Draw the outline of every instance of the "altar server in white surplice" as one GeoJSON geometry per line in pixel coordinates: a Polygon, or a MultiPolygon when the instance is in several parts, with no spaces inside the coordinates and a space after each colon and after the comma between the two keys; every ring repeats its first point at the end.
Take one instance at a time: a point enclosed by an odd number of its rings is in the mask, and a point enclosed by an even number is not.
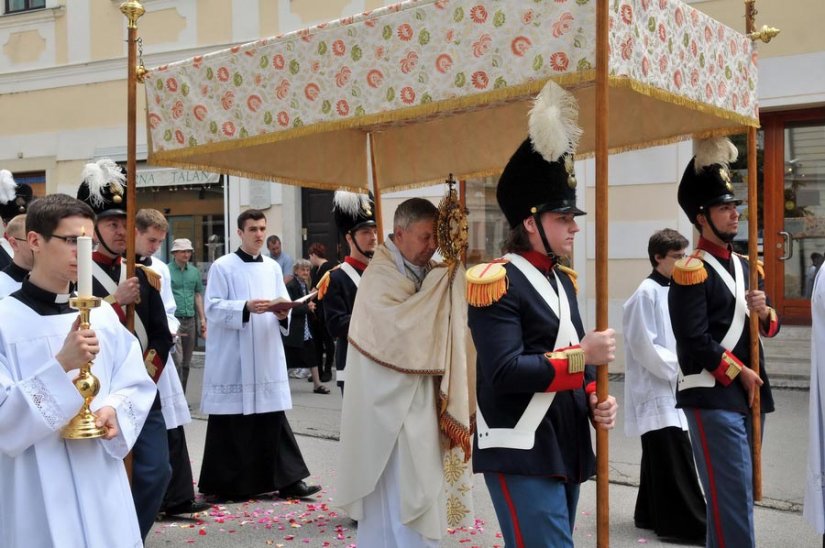
{"type": "Polygon", "coordinates": [[[302,481],[309,473],[284,411],[292,407],[284,350],[280,334],[288,332],[287,312],[275,314],[268,309],[271,300],[279,298],[290,300],[278,262],[260,254],[266,235],[266,219],[262,211],[251,209],[240,214],[237,223],[241,245],[239,249],[216,260],[209,270],[205,298],[205,313],[210,327],[206,345],[205,366],[201,409],[209,415],[199,486],[200,491],[219,500],[245,500],[255,495],[277,491],[282,498],[307,497],[319,491],[320,486],[308,486],[302,481]]]}
{"type": "Polygon", "coordinates": [[[0,301],[0,318],[15,318],[0,323],[0,546],[75,547],[141,547],[142,541],[123,460],[138,436],[155,396],[155,387],[144,367],[139,343],[120,323],[114,310],[105,302],[91,312],[91,330],[79,330],[78,313],[68,306],[69,283],[77,278],[76,237],[93,233],[93,212],[87,205],[68,196],[57,193],[34,202],[27,216],[27,239],[34,255],[33,271],[19,290],[0,301]],[[100,381],[100,389],[91,406],[105,432],[103,439],[64,440],[60,431],[81,407],[82,399],[72,382],[81,364],[94,359],[92,371],[100,381]]]}

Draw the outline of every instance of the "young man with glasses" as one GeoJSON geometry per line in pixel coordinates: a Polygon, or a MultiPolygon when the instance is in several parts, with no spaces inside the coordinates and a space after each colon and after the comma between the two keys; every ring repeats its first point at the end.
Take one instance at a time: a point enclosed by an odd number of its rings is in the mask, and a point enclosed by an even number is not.
{"type": "Polygon", "coordinates": [[[65,194],[53,194],[34,202],[26,218],[27,242],[34,256],[31,275],[22,282],[21,288],[0,301],[0,318],[14,320],[0,322],[0,519],[0,546],[59,546],[71,542],[87,546],[134,547],[142,544],[123,459],[136,440],[154,399],[155,388],[143,367],[139,343],[120,323],[112,307],[106,303],[91,311],[90,328],[80,329],[78,312],[69,306],[69,288],[77,279],[77,236],[92,233],[94,213],[87,205],[65,194]],[[81,407],[82,398],[72,382],[80,366],[91,360],[101,389],[90,405],[105,433],[100,439],[65,440],[60,432],[81,407]]]}
{"type": "Polygon", "coordinates": [[[705,502],[698,482],[685,415],[676,405],[675,397],[679,368],[676,352],[676,343],[671,326],[668,304],[668,292],[675,263],[684,257],[688,242],[678,231],[665,229],[653,233],[648,244],[648,254],[653,270],[623,306],[623,327],[626,359],[625,368],[625,432],[627,436],[641,436],[642,450],[640,483],[634,516],[636,527],[654,530],[658,536],[686,542],[704,542],[706,529],[705,502]]]}

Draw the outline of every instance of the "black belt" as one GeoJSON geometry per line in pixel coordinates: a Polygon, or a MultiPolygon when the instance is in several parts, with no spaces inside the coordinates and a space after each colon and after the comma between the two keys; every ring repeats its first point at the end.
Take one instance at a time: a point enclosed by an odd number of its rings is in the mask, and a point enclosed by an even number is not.
{"type": "Polygon", "coordinates": [[[193,316],[175,316],[176,318],[181,319],[192,319],[195,317],[193,316]]]}

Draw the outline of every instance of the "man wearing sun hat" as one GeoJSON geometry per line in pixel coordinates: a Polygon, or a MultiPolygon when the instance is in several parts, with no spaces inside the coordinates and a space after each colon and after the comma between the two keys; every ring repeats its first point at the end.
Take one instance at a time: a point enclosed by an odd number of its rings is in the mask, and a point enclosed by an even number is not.
{"type": "Polygon", "coordinates": [[[707,502],[707,546],[754,546],[751,440],[751,408],[756,392],[760,393],[762,413],[773,412],[774,405],[764,362],[764,353],[760,351],[760,374],[751,370],[749,314],[758,313],[761,335],[769,337],[775,336],[780,327],[776,313],[769,305],[764,290],[764,277],[760,267],[758,288],[749,288],[749,266],[747,258],[732,252],[731,244],[738,230],[740,200],[734,194],[729,166],[738,156],[736,147],[726,138],[715,138],[695,142],[695,155],[686,168],[678,189],[678,203],[701,235],[694,254],[676,262],[668,298],[672,326],[676,340],[678,360],[681,372],[676,395],[677,406],[683,410],[688,421],[694,455],[707,502]]]}
{"type": "Polygon", "coordinates": [[[507,546],[573,546],[572,534],[580,485],[595,473],[595,459],[591,446],[590,427],[613,429],[618,405],[612,396],[597,404],[594,364],[606,364],[614,359],[615,339],[613,329],[585,333],[578,310],[576,273],[563,265],[572,254],[574,237],[579,229],[575,219],[585,213],[576,206],[576,181],[573,155],[581,130],[576,126],[577,106],[573,97],[550,81],[539,95],[529,117],[529,136],[514,153],[498,181],[497,200],[511,228],[504,247],[508,253],[501,259],[468,270],[469,325],[477,351],[477,433],[473,450],[473,471],[484,475],[507,546]]]}
{"type": "Polygon", "coordinates": [[[190,262],[194,250],[191,241],[186,238],[174,239],[170,252],[174,259],[170,267],[172,289],[177,307],[175,314],[180,323],[175,351],[173,355],[184,391],[186,390],[190,366],[195,344],[197,325],[199,321],[202,336],[206,335],[206,321],[203,305],[203,296],[204,290],[200,270],[190,262]]]}

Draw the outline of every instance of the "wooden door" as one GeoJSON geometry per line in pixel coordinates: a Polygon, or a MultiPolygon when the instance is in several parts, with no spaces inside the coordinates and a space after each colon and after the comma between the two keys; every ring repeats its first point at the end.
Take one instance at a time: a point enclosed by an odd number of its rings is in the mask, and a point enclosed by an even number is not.
{"type": "Polygon", "coordinates": [[[764,255],[769,294],[782,318],[788,324],[811,325],[810,298],[813,279],[825,256],[825,108],[763,114],[761,121],[764,140],[764,255]]]}
{"type": "Polygon", "coordinates": [[[327,259],[335,263],[337,259],[342,259],[347,253],[345,248],[339,256],[339,246],[338,233],[332,212],[332,203],[334,192],[307,188],[302,188],[302,217],[303,221],[302,234],[302,257],[308,257],[308,246],[315,242],[323,243],[327,250],[327,259]]]}

